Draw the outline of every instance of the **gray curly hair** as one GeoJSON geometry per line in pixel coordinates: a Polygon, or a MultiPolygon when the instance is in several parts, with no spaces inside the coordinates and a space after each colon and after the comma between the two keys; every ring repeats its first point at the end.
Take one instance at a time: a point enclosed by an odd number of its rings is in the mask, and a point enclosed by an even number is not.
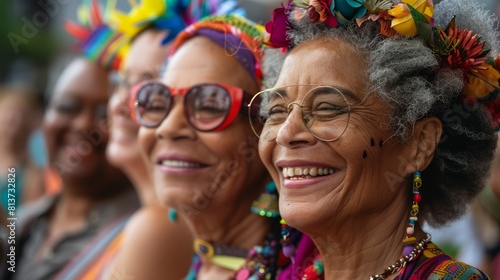
{"type": "MultiPolygon", "coordinates": [[[[290,49],[305,42],[322,37],[336,37],[348,43],[359,52],[366,57],[368,63],[367,76],[370,81],[371,87],[366,94],[377,94],[390,108],[389,122],[395,136],[403,142],[411,135],[413,125],[418,121],[429,116],[437,116],[443,124],[443,134],[431,164],[422,174],[424,185],[420,191],[424,198],[420,204],[420,212],[424,219],[432,225],[443,225],[462,215],[470,201],[484,186],[494,154],[497,138],[490,115],[482,105],[469,105],[460,97],[465,83],[461,70],[442,67],[439,59],[421,38],[385,38],[379,34],[380,30],[378,23],[367,21],[361,28],[352,23],[344,27],[332,28],[324,24],[312,24],[307,17],[297,23],[290,12],[289,18],[290,26],[288,33],[291,44],[290,49]]],[[[445,0],[435,6],[435,25],[446,26],[455,14],[457,25],[480,35],[487,48],[491,49],[490,54],[497,54],[500,49],[498,24],[495,16],[473,0],[445,0]]],[[[263,69],[266,79],[263,84],[270,87],[275,82],[284,59],[277,51],[265,54],[263,69]]]]}

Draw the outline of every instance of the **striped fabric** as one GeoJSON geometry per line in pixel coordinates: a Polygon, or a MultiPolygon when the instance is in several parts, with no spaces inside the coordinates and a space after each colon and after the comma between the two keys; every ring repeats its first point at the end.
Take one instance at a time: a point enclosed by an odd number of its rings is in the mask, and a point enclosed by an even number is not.
{"type": "Polygon", "coordinates": [[[130,216],[128,215],[111,224],[96,237],[76,256],[68,263],[54,279],[55,280],[100,279],[105,279],[106,273],[111,267],[116,257],[124,237],[123,231],[125,226],[128,221],[130,216]]]}

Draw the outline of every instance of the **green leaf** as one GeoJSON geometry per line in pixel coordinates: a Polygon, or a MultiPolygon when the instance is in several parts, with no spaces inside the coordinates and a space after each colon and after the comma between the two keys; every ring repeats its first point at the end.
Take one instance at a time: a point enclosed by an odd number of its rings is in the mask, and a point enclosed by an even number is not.
{"type": "Polygon", "coordinates": [[[366,0],[365,6],[370,13],[380,13],[381,11],[385,11],[391,9],[393,5],[394,4],[390,1],[392,0],[366,0]]]}
{"type": "Polygon", "coordinates": [[[421,23],[425,23],[429,24],[429,23],[425,17],[424,15],[410,5],[408,3],[407,5],[410,10],[410,12],[414,21],[416,26],[420,25],[418,24],[421,23]]]}
{"type": "Polygon", "coordinates": [[[434,46],[435,42],[434,31],[431,25],[427,21],[426,23],[420,22],[416,22],[417,32],[419,37],[423,39],[428,46],[434,46]]]}

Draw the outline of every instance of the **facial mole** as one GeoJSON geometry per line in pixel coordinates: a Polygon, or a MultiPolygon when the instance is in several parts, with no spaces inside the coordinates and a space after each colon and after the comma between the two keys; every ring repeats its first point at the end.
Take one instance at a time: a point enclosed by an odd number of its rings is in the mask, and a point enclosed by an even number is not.
{"type": "Polygon", "coordinates": [[[373,147],[375,144],[375,142],[373,138],[372,139],[371,137],[370,142],[371,147],[373,147]]]}
{"type": "Polygon", "coordinates": [[[367,157],[367,152],[365,151],[363,151],[363,159],[366,159],[367,157]]]}

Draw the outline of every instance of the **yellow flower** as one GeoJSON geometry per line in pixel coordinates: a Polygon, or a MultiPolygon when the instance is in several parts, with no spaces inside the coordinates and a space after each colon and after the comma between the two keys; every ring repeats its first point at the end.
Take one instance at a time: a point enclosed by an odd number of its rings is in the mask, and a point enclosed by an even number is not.
{"type": "Polygon", "coordinates": [[[122,12],[115,9],[113,9],[109,12],[108,17],[109,24],[114,28],[118,30],[126,35],[131,38],[133,37],[143,29],[147,27],[148,23],[156,19],[164,14],[167,8],[166,5],[166,1],[162,0],[144,0],[139,4],[134,5],[128,14],[122,12]]]}
{"type": "Polygon", "coordinates": [[[415,22],[413,18],[407,5],[410,5],[419,12],[429,21],[431,20],[434,12],[434,8],[432,0],[403,0],[402,3],[397,5],[393,8],[388,11],[389,14],[395,18],[392,21],[391,27],[399,33],[400,35],[408,37],[412,37],[417,35],[417,30],[415,22]]]}

